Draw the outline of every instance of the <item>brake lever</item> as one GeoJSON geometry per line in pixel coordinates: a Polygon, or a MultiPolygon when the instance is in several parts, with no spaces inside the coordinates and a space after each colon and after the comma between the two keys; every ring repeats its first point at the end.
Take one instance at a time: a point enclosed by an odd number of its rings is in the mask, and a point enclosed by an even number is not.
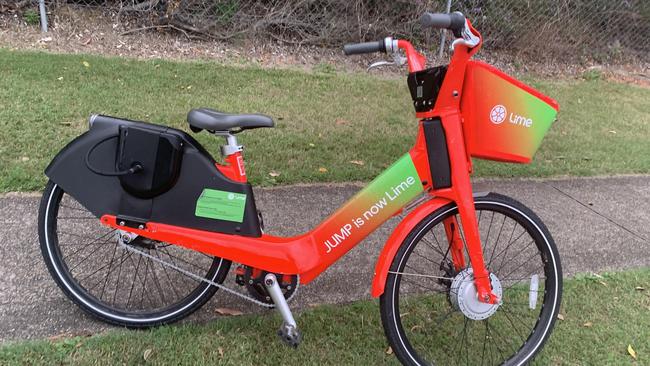
{"type": "Polygon", "coordinates": [[[389,66],[393,65],[402,66],[407,63],[407,58],[403,56],[398,53],[394,53],[393,56],[393,61],[387,61],[385,60],[377,61],[369,65],[367,69],[367,72],[374,68],[385,66],[389,66]]]}
{"type": "Polygon", "coordinates": [[[465,26],[461,34],[463,38],[458,38],[453,41],[450,47],[450,51],[454,51],[456,45],[461,44],[466,46],[470,48],[477,46],[480,41],[480,38],[473,34],[470,28],[467,19],[465,22],[465,26]]]}
{"type": "Polygon", "coordinates": [[[382,61],[377,61],[373,63],[368,66],[366,71],[369,72],[371,69],[380,67],[385,66],[395,65],[395,63],[391,61],[380,60],[382,61]]]}

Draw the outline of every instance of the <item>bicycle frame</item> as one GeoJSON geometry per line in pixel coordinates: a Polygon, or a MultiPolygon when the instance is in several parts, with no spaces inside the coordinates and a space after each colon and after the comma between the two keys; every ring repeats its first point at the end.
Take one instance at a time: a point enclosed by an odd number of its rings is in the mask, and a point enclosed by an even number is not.
{"type": "MultiPolygon", "coordinates": [[[[460,100],[467,62],[479,49],[480,44],[472,49],[462,44],[457,45],[433,111],[415,114],[420,120],[415,144],[409,151],[335,212],[310,231],[301,235],[287,238],[263,234],[257,238],[211,232],[152,222],[148,222],[143,229],[120,226],[115,216],[105,215],[100,218],[102,223],[113,228],[134,233],[155,240],[163,241],[260,269],[281,274],[299,275],[301,284],[309,283],[392,216],[400,214],[409,203],[424,193],[427,199],[404,218],[387,241],[377,262],[372,289],[372,296],[381,296],[391,261],[402,241],[419,221],[437,209],[452,202],[457,203],[464,232],[465,243],[461,240],[456,219],[445,220],[445,229],[449,240],[451,257],[457,270],[466,266],[462,246],[466,246],[469,259],[475,275],[475,284],[481,301],[495,303],[499,300],[491,291],[488,273],[485,267],[476,219],[470,176],[472,166],[463,135],[460,100]],[[450,186],[446,188],[435,188],[432,177],[433,166],[429,160],[431,145],[426,143],[425,124],[436,120],[441,124],[450,168],[450,186]]],[[[227,165],[217,165],[217,169],[234,181],[246,182],[242,156],[237,153],[228,158],[227,165]]],[[[400,40],[397,46],[405,51],[410,72],[424,70],[426,60],[409,42],[400,40]]],[[[471,28],[475,35],[480,33],[471,28]]]]}

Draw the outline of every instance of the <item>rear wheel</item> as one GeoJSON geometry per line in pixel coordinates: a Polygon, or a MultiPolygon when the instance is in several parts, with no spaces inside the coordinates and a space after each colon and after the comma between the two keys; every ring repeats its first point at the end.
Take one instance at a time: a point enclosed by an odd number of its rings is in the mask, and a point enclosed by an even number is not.
{"type": "MultiPolygon", "coordinates": [[[[391,265],[384,292],[380,300],[381,316],[386,335],[396,355],[403,364],[414,365],[520,365],[528,363],[541,348],[551,332],[560,306],[562,285],[561,265],[556,247],[546,227],[534,213],[518,202],[507,197],[495,194],[475,198],[475,204],[485,263],[490,274],[493,291],[501,296],[502,304],[493,306],[477,302],[471,268],[457,269],[453,266],[443,221],[454,216],[460,224],[457,206],[453,205],[443,207],[422,220],[410,233],[400,247],[391,265]]],[[[464,241],[462,227],[459,223],[461,237],[464,241]]],[[[469,261],[465,250],[465,263],[469,261]]]]}
{"type": "Polygon", "coordinates": [[[181,247],[139,237],[128,244],[132,249],[148,254],[151,258],[119,245],[116,230],[103,226],[97,218],[53,182],[49,182],[43,195],[39,213],[39,235],[43,257],[52,277],[67,296],[84,310],[106,322],[129,327],[149,327],[176,321],[194,312],[213,296],[217,288],[196,278],[205,278],[218,283],[223,282],[231,265],[229,261],[185,249],[181,247]],[[194,273],[194,278],[178,270],[194,273]],[[171,264],[167,266],[152,258],[171,264]]]}

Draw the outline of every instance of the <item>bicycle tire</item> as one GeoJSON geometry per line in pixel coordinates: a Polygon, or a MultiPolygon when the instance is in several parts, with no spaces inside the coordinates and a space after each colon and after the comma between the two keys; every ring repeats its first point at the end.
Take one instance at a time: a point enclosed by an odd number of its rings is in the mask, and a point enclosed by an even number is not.
{"type": "MultiPolygon", "coordinates": [[[[423,255],[414,252],[425,236],[439,229],[444,219],[457,214],[458,210],[455,204],[444,206],[426,217],[414,227],[401,245],[391,265],[384,292],[380,298],[380,309],[382,322],[387,339],[399,361],[406,365],[447,364],[487,365],[492,364],[520,365],[529,363],[541,349],[552,331],[560,307],[562,290],[562,273],[559,255],[554,242],[547,228],[533,212],[520,203],[506,196],[491,193],[475,200],[485,259],[489,271],[496,268],[502,273],[490,272],[503,276],[504,261],[513,275],[520,276],[519,269],[511,270],[519,264],[519,258],[513,257],[508,262],[508,248],[513,245],[512,236],[508,239],[505,254],[500,263],[495,261],[494,254],[504,252],[499,246],[499,237],[494,240],[495,232],[490,239],[490,229],[485,232],[487,217],[492,211],[490,228],[497,215],[497,226],[502,217],[501,230],[507,224],[512,225],[514,234],[518,224],[523,230],[519,236],[529,233],[538,251],[524,263],[539,257],[543,272],[543,299],[537,315],[535,310],[528,310],[532,317],[526,318],[525,301],[522,316],[522,324],[531,323],[532,327],[526,338],[518,334],[520,345],[505,352],[491,344],[486,353],[488,341],[498,344],[502,340],[518,338],[513,335],[522,331],[513,318],[514,311],[510,304],[516,304],[515,299],[524,298],[527,290],[520,279],[504,289],[503,302],[493,315],[483,320],[471,320],[455,307],[450,298],[455,295],[443,280],[437,280],[441,288],[440,294],[430,296],[418,294],[431,292],[411,285],[412,268],[406,265],[413,254],[423,255]],[[417,326],[421,323],[427,325],[426,316],[419,316],[419,308],[424,308],[430,318],[436,315],[436,327],[417,326]],[[511,324],[513,330],[510,334],[496,332],[495,323],[499,326],[511,324]],[[484,339],[482,349],[463,349],[462,342],[467,341],[467,347],[480,345],[481,335],[484,339]],[[460,339],[458,334],[450,336],[462,323],[464,335],[460,339]],[[418,347],[424,337],[430,337],[432,342],[425,347],[418,347]],[[486,325],[483,333],[476,325],[480,322],[486,325]],[[468,328],[477,332],[473,337],[467,336],[468,328]],[[403,283],[409,289],[399,293],[403,283]],[[479,221],[486,212],[483,224],[479,221]],[[440,295],[447,298],[443,302],[440,295]],[[489,323],[492,318],[492,329],[489,323]]],[[[533,290],[532,275],[528,296],[529,300],[528,309],[532,308],[532,298],[538,298],[542,290],[533,290]]],[[[438,275],[444,277],[442,263],[438,275]]],[[[431,277],[420,281],[432,281],[431,277]]],[[[541,271],[534,268],[532,272],[541,271]]]]}

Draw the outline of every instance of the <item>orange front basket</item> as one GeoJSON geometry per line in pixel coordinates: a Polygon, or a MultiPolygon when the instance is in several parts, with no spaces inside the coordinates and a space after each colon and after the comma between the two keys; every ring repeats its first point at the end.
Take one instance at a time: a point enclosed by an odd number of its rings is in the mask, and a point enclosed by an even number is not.
{"type": "Polygon", "coordinates": [[[480,61],[470,61],[467,68],[461,103],[461,110],[463,117],[463,128],[468,149],[471,156],[491,160],[521,163],[529,163],[534,155],[555,118],[559,108],[557,102],[495,68],[480,61]]]}

